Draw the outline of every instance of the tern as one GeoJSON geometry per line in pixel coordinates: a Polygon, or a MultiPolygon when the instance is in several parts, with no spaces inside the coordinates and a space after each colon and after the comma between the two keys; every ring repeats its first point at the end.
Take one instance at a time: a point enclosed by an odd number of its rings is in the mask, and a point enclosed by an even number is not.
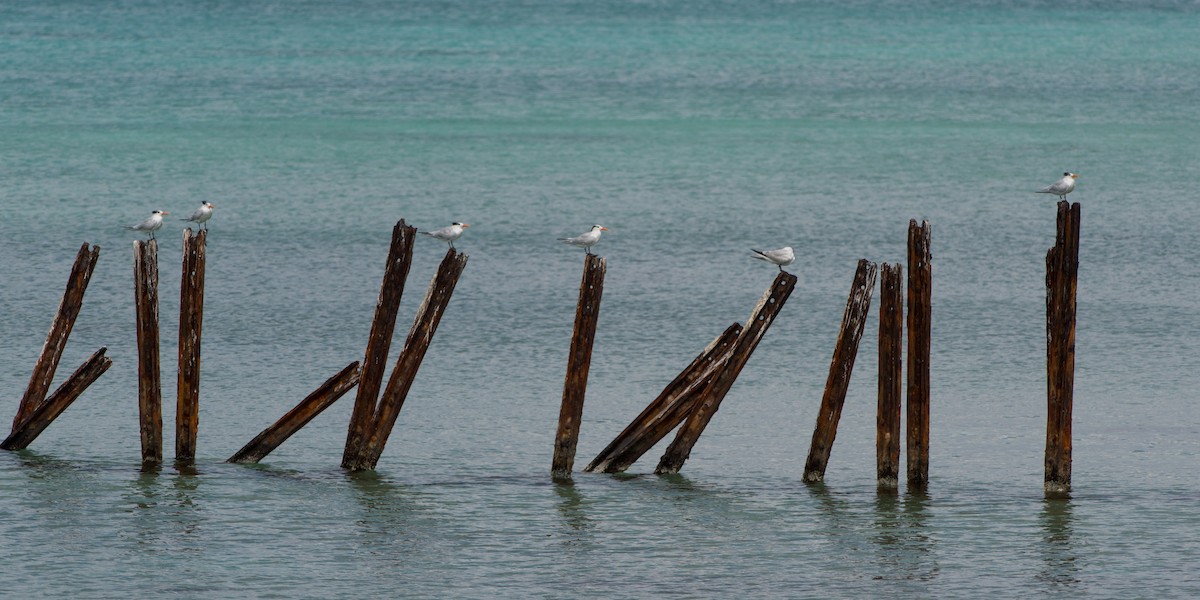
{"type": "Polygon", "coordinates": [[[206,201],[201,203],[200,207],[195,210],[189,218],[179,220],[184,221],[191,221],[204,226],[204,230],[208,228],[205,224],[212,216],[215,206],[211,203],[206,201]]]}
{"type": "Polygon", "coordinates": [[[451,248],[454,248],[454,241],[460,238],[463,234],[465,229],[471,226],[465,223],[453,222],[450,226],[433,231],[425,231],[419,232],[425,235],[447,242],[451,248]]]}
{"type": "Polygon", "coordinates": [[[1035,193],[1042,193],[1053,194],[1059,196],[1060,200],[1065,200],[1066,195],[1070,193],[1075,189],[1077,173],[1065,172],[1060,180],[1045,188],[1035,193]]]}
{"type": "Polygon", "coordinates": [[[592,226],[589,231],[576,237],[558,238],[561,241],[567,244],[584,248],[586,254],[591,254],[590,248],[601,240],[601,232],[609,230],[607,228],[597,224],[592,226]]]}
{"type": "Polygon", "coordinates": [[[752,249],[753,257],[777,265],[782,273],[783,271],[783,266],[791,265],[795,260],[795,255],[792,247],[784,247],[778,249],[762,251],[762,250],[752,249]]]}
{"type": "Polygon", "coordinates": [[[169,215],[168,211],[154,210],[148,218],[141,222],[135,225],[124,227],[129,230],[148,233],[150,239],[154,239],[154,232],[162,228],[163,216],[169,215]]]}

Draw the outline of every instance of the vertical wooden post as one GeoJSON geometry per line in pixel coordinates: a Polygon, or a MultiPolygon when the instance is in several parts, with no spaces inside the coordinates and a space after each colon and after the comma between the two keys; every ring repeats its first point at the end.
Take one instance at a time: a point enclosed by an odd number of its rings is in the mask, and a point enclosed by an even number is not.
{"type": "Polygon", "coordinates": [[[606,266],[606,259],[586,253],[572,338],[569,353],[551,470],[552,478],[565,479],[571,477],[579,434],[592,348],[599,316],[606,266]]]}
{"type": "Polygon", "coordinates": [[[920,488],[927,485],[929,474],[930,400],[931,268],[931,257],[930,248],[931,230],[927,220],[918,226],[915,220],[910,220],[908,244],[908,308],[907,323],[908,335],[907,358],[907,424],[906,449],[908,486],[920,488]]]}
{"type": "Polygon", "coordinates": [[[901,431],[903,338],[903,288],[901,265],[884,263],[881,268],[880,289],[880,306],[878,358],[877,443],[877,480],[879,488],[898,488],[901,431]]]}
{"type": "Polygon", "coordinates": [[[82,301],[97,261],[100,248],[83,243],[74,262],[62,299],[30,379],[29,384],[19,404],[12,426],[14,431],[23,422],[44,402],[75,321],[82,307],[82,301]]]}
{"type": "Polygon", "coordinates": [[[183,230],[183,258],[181,282],[178,360],[176,432],[176,461],[187,464],[194,462],[197,440],[199,401],[199,390],[203,309],[206,242],[207,230],[202,230],[194,236],[191,227],[183,230]]]}
{"type": "Polygon", "coordinates": [[[797,279],[795,275],[781,271],[753,309],[724,368],[715,376],[703,393],[702,399],[683,424],[661,458],[656,470],[657,474],[671,474],[679,472],[699,437],[712,418],[761,339],[785,303],[796,285],[797,279]]]}
{"type": "Polygon", "coordinates": [[[861,337],[865,327],[876,277],[877,265],[864,259],[859,261],[836,344],[804,472],[803,479],[806,483],[819,482],[823,479],[836,433],[861,337]]]}
{"type": "Polygon", "coordinates": [[[362,365],[360,378],[342,459],[342,468],[353,468],[366,462],[366,444],[372,432],[379,395],[388,361],[388,356],[403,292],[411,264],[414,240],[417,229],[407,225],[402,218],[394,226],[382,283],[362,365]]]}
{"type": "Polygon", "coordinates": [[[1047,495],[1062,495],[1070,492],[1072,460],[1072,424],[1077,282],[1079,254],[1080,204],[1060,201],[1057,206],[1056,244],[1047,254],[1047,372],[1048,410],[1045,456],[1044,490],[1047,495]]]}
{"type": "Polygon", "coordinates": [[[82,365],[53,393],[35,409],[33,413],[13,431],[11,435],[0,444],[0,448],[7,450],[17,450],[24,449],[39,435],[97,379],[111,366],[112,360],[105,356],[106,348],[101,348],[96,352],[82,365]]]}
{"type": "Polygon", "coordinates": [[[143,469],[153,468],[162,464],[162,414],[159,343],[158,284],[157,240],[134,241],[135,319],[138,353],[138,387],[139,421],[143,469]]]}

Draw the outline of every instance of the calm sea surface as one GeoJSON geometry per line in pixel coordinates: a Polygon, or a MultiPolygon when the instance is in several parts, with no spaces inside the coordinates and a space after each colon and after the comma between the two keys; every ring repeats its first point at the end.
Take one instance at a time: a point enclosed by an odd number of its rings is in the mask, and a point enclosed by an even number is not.
{"type": "MultiPolygon", "coordinates": [[[[1200,7],[1194,2],[482,2],[5,1],[0,10],[0,419],[15,413],[81,243],[100,244],[101,258],[55,381],[104,345],[114,366],[25,452],[0,452],[0,596],[17,598],[644,597],[1194,597],[1200,594],[1200,372],[1200,275],[1190,261],[1200,247],[1200,7]],[[712,337],[747,314],[776,271],[749,258],[749,247],[795,246],[799,285],[677,477],[652,475],[662,445],[621,476],[576,473],[573,484],[552,484],[548,474],[583,252],[553,241],[599,223],[611,228],[597,248],[609,265],[576,464],[585,465],[712,337]],[[927,493],[875,491],[875,314],[869,321],[824,485],[799,481],[856,260],[904,262],[908,219],[931,221],[934,259],[931,483],[927,493]],[[353,395],[346,397],[255,467],[222,461],[365,349],[392,226],[400,217],[422,228],[473,224],[458,246],[471,257],[376,472],[350,476],[338,467],[353,395]],[[217,205],[209,239],[198,465],[139,473],[131,234],[121,228],[160,208],[173,214],[159,235],[166,450],[172,455],[181,221],[203,200],[217,205]],[[1083,219],[1079,288],[1072,498],[1046,501],[1042,492],[1045,397],[1044,256],[1054,237],[1054,198],[1030,192],[1077,171],[1083,219]]],[[[445,244],[419,239],[396,340],[401,341],[445,244]]]]}

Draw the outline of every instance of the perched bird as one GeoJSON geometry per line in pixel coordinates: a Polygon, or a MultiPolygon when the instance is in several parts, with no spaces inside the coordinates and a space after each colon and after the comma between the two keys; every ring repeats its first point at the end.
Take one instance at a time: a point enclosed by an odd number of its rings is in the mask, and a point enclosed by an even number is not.
{"type": "Polygon", "coordinates": [[[1075,189],[1077,174],[1069,172],[1065,172],[1062,178],[1053,184],[1041,190],[1039,190],[1035,193],[1044,193],[1053,194],[1059,196],[1060,200],[1065,200],[1066,195],[1070,193],[1075,189]]]}
{"type": "Polygon", "coordinates": [[[454,241],[460,238],[463,234],[465,229],[471,226],[465,223],[453,222],[450,226],[433,231],[425,231],[419,232],[425,235],[447,242],[451,248],[454,248],[454,241]]]}
{"type": "Polygon", "coordinates": [[[795,260],[795,255],[792,247],[784,247],[778,249],[762,251],[762,250],[752,249],[753,257],[777,265],[782,273],[783,267],[792,264],[795,260]]]}
{"type": "MultiPolygon", "coordinates": [[[[197,223],[199,225],[205,224],[212,216],[215,206],[211,203],[206,201],[201,203],[200,207],[195,210],[189,218],[179,220],[188,221],[197,223]]],[[[207,229],[206,224],[203,228],[207,229]]]]}
{"type": "Polygon", "coordinates": [[[601,232],[609,230],[607,228],[597,224],[592,226],[589,231],[576,237],[558,238],[561,241],[567,244],[584,248],[586,253],[591,255],[590,248],[601,240],[601,232]]]}
{"type": "Polygon", "coordinates": [[[154,232],[158,230],[162,227],[163,217],[169,214],[168,212],[159,210],[154,210],[148,218],[141,222],[135,225],[124,227],[129,230],[148,233],[150,239],[154,239],[154,232]]]}

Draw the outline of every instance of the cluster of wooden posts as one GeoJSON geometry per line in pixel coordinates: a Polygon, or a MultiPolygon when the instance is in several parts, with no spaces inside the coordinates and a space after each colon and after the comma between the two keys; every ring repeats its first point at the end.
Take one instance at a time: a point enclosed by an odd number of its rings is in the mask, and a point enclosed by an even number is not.
{"type": "MultiPolygon", "coordinates": [[[[879,271],[880,289],[877,431],[877,478],[881,489],[899,486],[902,368],[907,355],[906,427],[907,486],[921,488],[929,483],[931,280],[930,226],[909,221],[906,320],[902,266],[859,261],[836,344],[803,476],[805,483],[823,481],[879,271]],[[905,324],[908,332],[906,355],[902,352],[905,324]]],[[[374,470],[468,258],[450,247],[433,278],[385,386],[384,380],[397,314],[411,263],[416,230],[401,220],[394,227],[381,289],[363,361],[350,363],[227,460],[240,463],[256,463],[354,387],[358,387],[341,463],[349,471],[374,470]]],[[[757,302],[745,324],[733,323],[711,342],[660,394],[583,469],[588,472],[622,473],[673,430],[677,430],[654,472],[677,473],[796,285],[797,277],[781,271],[757,302]]],[[[1066,493],[1070,487],[1076,279],[1078,269],[1079,205],[1059,202],[1056,243],[1047,256],[1047,346],[1048,402],[1045,477],[1046,494],[1066,493]]],[[[7,450],[23,449],[113,364],[102,347],[52,393],[47,393],[100,252],[84,243],[75,261],[64,297],[13,423],[12,433],[0,445],[7,450]]],[[[184,231],[177,375],[176,464],[192,464],[195,459],[198,419],[206,232],[184,231]]],[[[140,431],[143,469],[155,469],[163,463],[161,389],[159,366],[157,241],[134,242],[135,309],[138,353],[140,431]]],[[[550,472],[553,478],[566,479],[572,474],[583,409],[592,345],[598,323],[606,269],[605,258],[586,254],[550,472]]]]}

